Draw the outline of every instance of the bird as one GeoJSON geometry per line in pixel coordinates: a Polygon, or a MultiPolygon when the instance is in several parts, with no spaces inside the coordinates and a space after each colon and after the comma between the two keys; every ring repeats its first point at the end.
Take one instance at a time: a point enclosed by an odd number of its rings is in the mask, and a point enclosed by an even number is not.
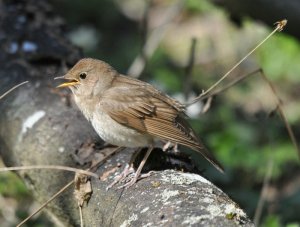
{"type": "MultiPolygon", "coordinates": [[[[135,184],[141,176],[142,169],[154,146],[154,141],[158,139],[186,146],[199,153],[211,163],[218,170],[223,173],[224,169],[211,152],[208,151],[187,120],[188,118],[185,112],[186,106],[148,83],[119,73],[111,66],[107,63],[97,59],[87,58],[83,58],[76,63],[62,78],[67,81],[56,87],[60,88],[67,87],[71,89],[76,104],[88,121],[90,121],[97,134],[106,142],[121,147],[132,147],[137,148],[148,147],[147,151],[144,157],[131,180],[123,186],[127,188],[135,184]]],[[[124,169],[123,175],[125,178],[129,169],[124,169]]]]}

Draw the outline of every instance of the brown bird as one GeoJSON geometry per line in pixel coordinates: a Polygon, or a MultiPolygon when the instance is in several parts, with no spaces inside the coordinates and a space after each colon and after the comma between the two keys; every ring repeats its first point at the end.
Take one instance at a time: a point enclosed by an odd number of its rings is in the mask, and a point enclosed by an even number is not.
{"type": "Polygon", "coordinates": [[[186,120],[185,109],[184,105],[160,91],[148,83],[126,76],[120,74],[108,64],[102,61],[90,58],[86,58],[79,61],[63,78],[69,81],[57,86],[60,87],[69,87],[74,95],[75,101],[79,108],[87,119],[91,122],[98,135],[105,141],[111,144],[124,147],[142,147],[149,146],[148,150],[145,156],[132,179],[124,186],[128,187],[134,184],[139,178],[144,165],[153,148],[153,143],[156,138],[169,141],[186,146],[200,153],[220,171],[223,172],[223,168],[213,155],[209,153],[186,120]]]}

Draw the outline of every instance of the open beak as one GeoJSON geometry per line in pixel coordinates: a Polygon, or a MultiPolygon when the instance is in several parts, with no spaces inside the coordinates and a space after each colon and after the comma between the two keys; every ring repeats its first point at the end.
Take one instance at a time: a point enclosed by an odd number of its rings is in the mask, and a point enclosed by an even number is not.
{"type": "Polygon", "coordinates": [[[79,81],[75,79],[72,79],[67,82],[61,84],[57,86],[57,88],[70,87],[68,86],[78,85],[80,82],[79,81]]]}

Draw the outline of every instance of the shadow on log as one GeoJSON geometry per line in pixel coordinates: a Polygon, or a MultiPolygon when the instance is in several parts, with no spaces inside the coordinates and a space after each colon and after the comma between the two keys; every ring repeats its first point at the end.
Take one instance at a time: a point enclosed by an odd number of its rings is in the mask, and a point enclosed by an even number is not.
{"type": "MultiPolygon", "coordinates": [[[[53,78],[63,73],[63,65],[73,65],[81,56],[78,49],[69,44],[63,35],[63,25],[62,20],[53,14],[50,5],[45,1],[35,1],[10,1],[1,4],[1,29],[0,76],[1,80],[0,95],[14,85],[26,80],[31,81],[0,101],[0,149],[2,158],[7,166],[52,165],[61,165],[85,168],[92,160],[86,160],[79,165],[75,158],[84,151],[99,155],[104,151],[98,149],[99,145],[94,145],[91,141],[101,143],[91,126],[77,109],[73,107],[68,93],[62,93],[54,88],[56,84],[53,78]]],[[[101,177],[106,171],[117,170],[104,181],[92,179],[93,194],[87,206],[83,207],[83,217],[85,226],[223,226],[254,226],[243,211],[225,194],[221,190],[199,175],[171,170],[157,171],[148,178],[141,180],[134,186],[127,190],[104,190],[120,168],[114,168],[121,163],[123,169],[124,164],[128,162],[133,152],[130,148],[114,156],[98,169],[98,173],[101,177]]],[[[29,170],[18,173],[41,204],[45,201],[62,187],[74,178],[74,174],[67,172],[55,170],[29,170]]],[[[47,212],[58,226],[80,226],[78,207],[73,194],[74,188],[70,188],[47,206],[47,212]]],[[[164,168],[169,159],[165,153],[153,152],[153,156],[148,163],[159,163],[164,168]],[[159,157],[159,162],[152,160],[159,157]]]]}

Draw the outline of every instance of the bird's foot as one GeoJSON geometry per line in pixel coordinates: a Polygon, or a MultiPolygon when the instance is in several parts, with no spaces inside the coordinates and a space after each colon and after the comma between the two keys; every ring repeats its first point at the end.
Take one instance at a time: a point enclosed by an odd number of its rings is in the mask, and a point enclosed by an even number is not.
{"type": "Polygon", "coordinates": [[[124,182],[126,177],[134,173],[135,173],[135,171],[132,164],[126,164],[126,165],[124,169],[120,174],[116,176],[114,180],[106,189],[107,190],[108,190],[114,186],[115,184],[124,182]]]}
{"type": "Polygon", "coordinates": [[[134,173],[134,177],[133,175],[130,180],[126,183],[118,187],[118,189],[122,189],[123,188],[127,189],[135,184],[138,180],[149,177],[153,172],[154,171],[149,171],[148,173],[142,174],[134,173]]]}
{"type": "Polygon", "coordinates": [[[169,140],[162,148],[163,151],[165,152],[170,149],[171,145],[171,143],[169,140]]]}
{"type": "Polygon", "coordinates": [[[179,152],[178,148],[178,144],[177,143],[173,144],[172,142],[168,141],[162,148],[163,151],[165,152],[169,150],[173,149],[174,152],[177,153],[179,152]]]}
{"type": "Polygon", "coordinates": [[[138,180],[149,177],[153,171],[147,172],[149,173],[142,174],[135,171],[132,164],[131,165],[127,164],[122,172],[122,173],[115,177],[114,181],[105,189],[108,190],[118,183],[125,183],[117,188],[120,189],[124,188],[126,189],[130,187],[135,184],[138,180]]]}
{"type": "Polygon", "coordinates": [[[107,188],[107,190],[117,183],[121,183],[125,182],[123,186],[118,187],[118,189],[125,188],[127,189],[128,188],[135,184],[139,179],[147,177],[151,175],[151,170],[149,173],[145,174],[141,174],[142,169],[146,161],[150,154],[153,149],[153,146],[150,146],[147,151],[140,164],[137,170],[135,171],[133,167],[133,165],[132,161],[130,165],[127,164],[125,168],[121,174],[117,177],[116,178],[107,188]]]}

